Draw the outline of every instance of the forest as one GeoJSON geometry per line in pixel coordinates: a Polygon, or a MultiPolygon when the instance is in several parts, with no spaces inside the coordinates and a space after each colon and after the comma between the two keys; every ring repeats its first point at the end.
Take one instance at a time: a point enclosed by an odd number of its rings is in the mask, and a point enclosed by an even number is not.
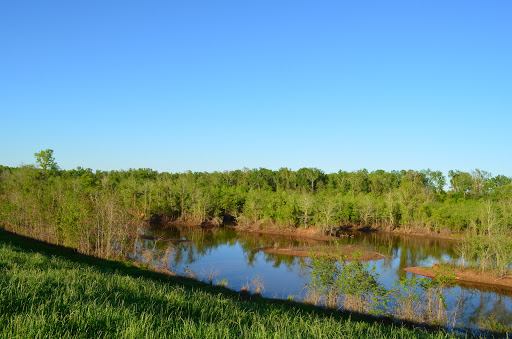
{"type": "Polygon", "coordinates": [[[497,243],[509,246],[508,238],[512,225],[512,179],[503,175],[494,176],[483,170],[464,172],[456,170],[449,171],[447,179],[440,171],[427,170],[369,171],[365,169],[349,172],[341,170],[335,173],[326,173],[316,168],[302,168],[296,171],[286,168],[271,170],[263,168],[216,172],[160,173],[150,169],[133,169],[117,171],[95,171],[78,167],[72,170],[59,170],[50,150],[45,150],[35,154],[37,164],[14,167],[0,166],[0,226],[4,229],[52,243],[75,248],[80,252],[106,258],[123,255],[120,244],[128,237],[134,235],[144,222],[175,222],[192,224],[231,225],[242,228],[290,231],[298,229],[310,229],[328,235],[347,227],[365,228],[446,235],[454,234],[461,236],[460,254],[467,262],[482,266],[498,266],[501,254],[491,253],[497,243]],[[486,247],[489,259],[484,262],[480,255],[486,247]]]}

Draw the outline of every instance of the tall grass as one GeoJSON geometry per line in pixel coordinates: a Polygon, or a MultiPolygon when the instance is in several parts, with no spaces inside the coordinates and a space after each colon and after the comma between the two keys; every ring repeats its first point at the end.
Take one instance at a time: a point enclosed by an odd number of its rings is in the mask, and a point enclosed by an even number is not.
{"type": "Polygon", "coordinates": [[[274,301],[255,296],[248,297],[233,291],[177,277],[169,277],[118,263],[99,260],[35,243],[6,234],[0,230],[0,336],[8,338],[91,338],[151,338],[155,337],[188,338],[339,338],[368,337],[401,338],[406,337],[445,338],[450,336],[443,332],[427,332],[364,319],[352,318],[342,314],[285,301],[274,301]]]}

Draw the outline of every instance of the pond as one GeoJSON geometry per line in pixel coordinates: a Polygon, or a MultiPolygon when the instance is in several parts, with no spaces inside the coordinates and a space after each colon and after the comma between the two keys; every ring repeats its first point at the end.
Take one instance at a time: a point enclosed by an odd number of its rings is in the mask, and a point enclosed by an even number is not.
{"type": "MultiPolygon", "coordinates": [[[[259,286],[264,297],[300,300],[306,295],[305,285],[311,280],[302,265],[310,259],[288,255],[270,254],[257,249],[264,248],[286,248],[311,245],[328,242],[299,237],[238,231],[231,228],[213,228],[165,226],[142,229],[143,234],[158,237],[191,240],[191,243],[176,243],[140,238],[133,245],[134,250],[132,255],[140,259],[150,254],[152,260],[179,274],[193,276],[201,280],[226,283],[229,288],[240,291],[244,287],[253,291],[259,286]]],[[[459,260],[454,248],[456,243],[450,240],[376,232],[354,232],[337,240],[343,244],[347,244],[363,246],[385,255],[386,258],[368,262],[374,265],[379,276],[379,282],[387,289],[391,289],[400,277],[412,277],[413,273],[405,272],[404,268],[412,266],[429,266],[441,260],[446,261],[459,260]]],[[[499,290],[454,286],[445,291],[447,310],[452,316],[449,326],[476,328],[482,325],[482,320],[493,319],[506,326],[512,325],[512,293],[499,290]]]]}

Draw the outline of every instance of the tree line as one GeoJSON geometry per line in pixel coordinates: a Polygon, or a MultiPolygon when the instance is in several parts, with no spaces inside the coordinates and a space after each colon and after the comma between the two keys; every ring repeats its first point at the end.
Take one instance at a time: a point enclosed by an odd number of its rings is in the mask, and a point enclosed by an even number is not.
{"type": "Polygon", "coordinates": [[[512,178],[501,175],[493,176],[488,172],[477,169],[471,172],[449,171],[447,179],[442,172],[433,170],[369,171],[365,169],[351,172],[341,170],[335,173],[326,173],[316,168],[302,168],[296,171],[286,168],[271,170],[263,168],[216,172],[161,173],[147,168],[116,171],[94,171],[80,167],[72,170],[59,169],[52,155],[52,149],[35,153],[37,164],[14,167],[0,166],[0,223],[4,228],[51,242],[73,247],[82,252],[109,258],[116,250],[114,246],[134,232],[141,221],[149,218],[192,223],[208,222],[218,224],[232,222],[242,227],[290,229],[314,229],[331,235],[344,226],[373,227],[408,231],[425,230],[438,233],[459,232],[494,233],[490,228],[510,231],[512,224],[512,178]]]}

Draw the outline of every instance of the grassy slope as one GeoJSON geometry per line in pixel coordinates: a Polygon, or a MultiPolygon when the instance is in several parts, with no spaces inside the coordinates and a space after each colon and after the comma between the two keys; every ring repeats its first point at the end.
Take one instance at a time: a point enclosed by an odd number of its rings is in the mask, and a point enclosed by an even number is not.
{"type": "Polygon", "coordinates": [[[126,263],[100,260],[76,254],[68,250],[44,244],[10,234],[0,230],[0,336],[5,337],[53,338],[58,337],[120,337],[139,338],[143,337],[204,338],[245,338],[348,337],[372,338],[379,337],[401,338],[405,337],[446,338],[447,334],[440,332],[436,333],[410,329],[345,315],[291,302],[269,300],[257,296],[245,297],[236,292],[183,278],[166,276],[131,266],[126,263]]]}

